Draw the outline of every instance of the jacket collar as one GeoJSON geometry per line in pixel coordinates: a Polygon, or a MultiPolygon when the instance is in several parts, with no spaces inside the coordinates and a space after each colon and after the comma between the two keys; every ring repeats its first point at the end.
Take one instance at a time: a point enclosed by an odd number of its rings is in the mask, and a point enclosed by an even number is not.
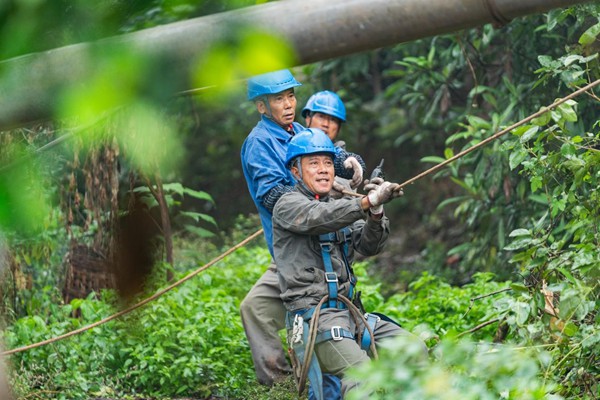
{"type": "Polygon", "coordinates": [[[311,191],[302,181],[299,181],[296,185],[297,188],[299,192],[310,198],[314,200],[324,201],[328,201],[329,197],[329,195],[320,196],[311,191]]]}
{"type": "MultiPolygon", "coordinates": [[[[294,133],[287,131],[279,125],[274,122],[269,118],[264,115],[261,116],[261,121],[265,126],[265,127],[269,133],[279,140],[286,141],[290,140],[294,133]]],[[[292,128],[295,128],[293,124],[292,123],[292,128]]]]}

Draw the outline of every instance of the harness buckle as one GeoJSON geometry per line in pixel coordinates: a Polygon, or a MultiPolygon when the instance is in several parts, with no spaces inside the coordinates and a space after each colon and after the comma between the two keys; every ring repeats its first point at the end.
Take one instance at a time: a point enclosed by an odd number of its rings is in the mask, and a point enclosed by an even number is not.
{"type": "Polygon", "coordinates": [[[292,331],[291,343],[294,344],[302,344],[303,342],[302,340],[304,324],[304,320],[301,315],[296,314],[294,319],[292,331]]]}
{"type": "Polygon", "coordinates": [[[334,272],[325,272],[325,278],[326,282],[331,283],[335,282],[336,283],[338,282],[338,278],[336,273],[334,272]]]}
{"type": "Polygon", "coordinates": [[[332,340],[337,341],[339,341],[343,339],[341,328],[340,326],[332,326],[330,332],[331,330],[331,334],[332,340]]]}
{"type": "Polygon", "coordinates": [[[364,316],[365,320],[368,320],[370,318],[374,318],[376,323],[380,322],[381,321],[381,317],[375,314],[365,313],[364,316]]]}
{"type": "Polygon", "coordinates": [[[351,238],[351,231],[348,229],[341,229],[343,230],[336,231],[336,238],[338,242],[339,243],[343,243],[350,240],[351,238]]]}
{"type": "Polygon", "coordinates": [[[333,247],[333,243],[328,241],[329,242],[320,242],[320,246],[322,250],[323,251],[327,252],[331,252],[331,251],[333,247]]]}

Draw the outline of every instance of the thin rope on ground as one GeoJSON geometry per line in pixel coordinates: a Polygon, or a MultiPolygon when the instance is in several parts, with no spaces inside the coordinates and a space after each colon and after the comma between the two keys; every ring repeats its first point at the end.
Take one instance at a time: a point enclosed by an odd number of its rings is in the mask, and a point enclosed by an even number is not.
{"type": "Polygon", "coordinates": [[[254,233],[195,271],[151,296],[140,302],[108,317],[84,327],[77,329],[56,337],[26,346],[13,349],[0,353],[1,356],[6,356],[21,352],[62,340],[94,328],[127,314],[160,297],[174,288],[182,284],[213,265],[238,249],[244,246],[263,233],[263,229],[260,229],[254,233]]]}

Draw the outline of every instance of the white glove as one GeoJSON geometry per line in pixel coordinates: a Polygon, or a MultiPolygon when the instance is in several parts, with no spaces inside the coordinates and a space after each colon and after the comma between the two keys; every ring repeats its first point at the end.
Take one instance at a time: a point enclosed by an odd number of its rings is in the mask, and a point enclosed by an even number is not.
{"type": "Polygon", "coordinates": [[[384,178],[376,177],[371,180],[367,179],[364,182],[364,184],[363,191],[367,192],[367,193],[375,189],[384,182],[384,178]]]}
{"type": "Polygon", "coordinates": [[[352,169],[354,173],[352,178],[350,182],[350,187],[355,188],[362,182],[363,178],[363,170],[358,160],[354,157],[348,157],[343,164],[346,169],[352,169]]]}
{"type": "Polygon", "coordinates": [[[343,192],[346,188],[337,180],[337,176],[334,180],[332,188],[329,193],[329,196],[334,199],[339,199],[343,197],[344,196],[343,192]]]}
{"type": "Polygon", "coordinates": [[[383,205],[395,198],[402,196],[403,192],[399,184],[385,181],[381,178],[375,178],[365,185],[365,190],[369,190],[367,197],[370,207],[371,214],[377,215],[383,213],[383,205]]]}

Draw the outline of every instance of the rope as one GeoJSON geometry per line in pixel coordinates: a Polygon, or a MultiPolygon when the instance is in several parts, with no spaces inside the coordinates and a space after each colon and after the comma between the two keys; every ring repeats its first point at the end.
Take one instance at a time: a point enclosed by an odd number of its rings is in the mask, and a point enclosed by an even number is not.
{"type": "MultiPolygon", "coordinates": [[[[477,149],[486,145],[496,139],[524,124],[540,116],[571,99],[572,99],[600,84],[600,79],[599,79],[579,89],[567,96],[557,100],[549,106],[545,107],[525,118],[485,139],[482,141],[444,161],[404,182],[399,185],[402,188],[416,181],[441,169],[452,162],[472,152],[477,149]]],[[[362,197],[366,195],[344,190],[342,194],[358,197],[362,197]]]]}
{"type": "MultiPolygon", "coordinates": [[[[301,396],[305,388],[310,363],[314,353],[314,349],[317,333],[318,321],[322,305],[328,300],[329,296],[325,295],[317,305],[309,325],[309,335],[306,347],[304,361],[302,364],[298,380],[298,394],[301,396]]],[[[359,321],[365,326],[371,336],[370,349],[374,359],[378,360],[378,354],[376,349],[373,330],[371,328],[361,312],[348,298],[340,294],[337,298],[347,305],[349,311],[354,319],[358,336],[357,340],[360,342],[362,331],[359,321]]]]}
{"type": "Polygon", "coordinates": [[[21,352],[62,340],[94,328],[127,314],[160,297],[171,290],[189,280],[193,277],[220,261],[241,247],[242,247],[263,233],[263,229],[260,229],[254,233],[195,271],[142,301],[128,308],[101,320],[86,326],[53,338],[26,346],[10,350],[0,353],[1,356],[6,356],[21,352]]]}
{"type": "Polygon", "coordinates": [[[542,115],[558,106],[600,84],[600,78],[565,97],[557,100],[549,106],[544,107],[535,113],[504,129],[475,145],[461,152],[433,167],[400,184],[401,188],[406,186],[425,176],[437,171],[448,164],[485,145],[511,131],[524,124],[542,115]]]}
{"type": "MultiPolygon", "coordinates": [[[[256,232],[211,261],[190,274],[148,298],[126,309],[94,323],[59,336],[43,341],[26,346],[14,349],[0,353],[0,356],[6,356],[43,346],[81,333],[113,320],[127,314],[160,297],[169,291],[185,282],[224,258],[239,248],[243,246],[263,233],[262,228],[256,232]]],[[[433,167],[400,184],[400,189],[442,168],[452,162],[481,147],[520,126],[540,116],[561,104],[586,92],[592,88],[600,84],[600,79],[599,79],[556,101],[549,106],[543,108],[537,112],[500,131],[479,143],[463,151],[433,167]]],[[[365,195],[348,191],[343,191],[344,194],[360,197],[365,195]]],[[[57,143],[51,143],[39,149],[35,153],[41,152],[57,143]]],[[[73,134],[66,134],[55,141],[59,143],[73,134]]],[[[13,166],[14,165],[8,165],[0,167],[0,172],[13,166]]],[[[372,351],[376,358],[377,353],[373,344],[372,351]]],[[[373,337],[370,327],[369,328],[361,314],[362,318],[373,337]]]]}
{"type": "Polygon", "coordinates": [[[325,295],[316,306],[316,309],[311,319],[309,326],[309,334],[308,339],[306,345],[305,356],[302,364],[301,365],[301,370],[299,379],[298,384],[298,394],[300,395],[303,393],[306,383],[308,373],[309,369],[309,365],[312,359],[315,342],[316,341],[318,321],[320,314],[321,307],[328,298],[328,295],[325,295]]]}

